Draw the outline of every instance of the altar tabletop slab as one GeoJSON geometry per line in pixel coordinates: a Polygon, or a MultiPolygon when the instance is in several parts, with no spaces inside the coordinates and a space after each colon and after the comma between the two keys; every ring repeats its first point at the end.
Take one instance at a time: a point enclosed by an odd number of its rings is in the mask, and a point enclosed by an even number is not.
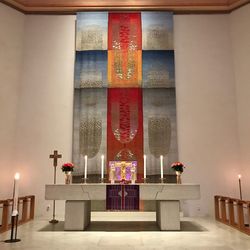
{"type": "MultiPolygon", "coordinates": [[[[120,185],[122,184],[95,183],[91,183],[89,184],[73,184],[67,185],[63,184],[51,185],[47,184],[45,187],[45,199],[48,200],[106,200],[106,185],[120,185]]],[[[140,200],[187,200],[200,199],[200,184],[174,184],[152,183],[137,183],[140,187],[140,200]]]]}

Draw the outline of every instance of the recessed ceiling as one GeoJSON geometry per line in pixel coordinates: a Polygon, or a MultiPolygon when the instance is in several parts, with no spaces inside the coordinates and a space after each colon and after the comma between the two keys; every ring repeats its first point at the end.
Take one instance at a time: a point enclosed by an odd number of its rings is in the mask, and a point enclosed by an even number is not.
{"type": "Polygon", "coordinates": [[[167,10],[172,11],[177,13],[186,12],[229,12],[241,6],[250,2],[250,0],[98,0],[31,0],[0,0],[0,1],[17,9],[25,13],[46,13],[50,12],[69,13],[74,13],[78,11],[85,10],[167,10]]]}

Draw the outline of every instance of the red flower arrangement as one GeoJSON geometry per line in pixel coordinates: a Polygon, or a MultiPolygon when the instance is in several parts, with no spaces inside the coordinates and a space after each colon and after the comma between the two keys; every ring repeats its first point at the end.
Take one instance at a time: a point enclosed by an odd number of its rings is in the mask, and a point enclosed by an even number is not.
{"type": "Polygon", "coordinates": [[[184,169],[185,168],[183,163],[179,162],[174,162],[171,166],[172,169],[174,169],[174,171],[177,171],[182,173],[184,169]]]}
{"type": "Polygon", "coordinates": [[[63,172],[72,172],[74,168],[74,164],[72,163],[64,163],[61,168],[63,172]]]}

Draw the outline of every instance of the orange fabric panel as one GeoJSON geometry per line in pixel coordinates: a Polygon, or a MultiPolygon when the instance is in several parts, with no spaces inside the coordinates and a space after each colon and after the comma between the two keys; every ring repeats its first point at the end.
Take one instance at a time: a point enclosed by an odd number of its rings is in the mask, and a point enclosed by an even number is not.
{"type": "Polygon", "coordinates": [[[117,88],[121,87],[122,88],[141,87],[142,77],[142,51],[135,51],[115,50],[110,50],[112,51],[108,51],[108,86],[113,88],[117,88]]]}

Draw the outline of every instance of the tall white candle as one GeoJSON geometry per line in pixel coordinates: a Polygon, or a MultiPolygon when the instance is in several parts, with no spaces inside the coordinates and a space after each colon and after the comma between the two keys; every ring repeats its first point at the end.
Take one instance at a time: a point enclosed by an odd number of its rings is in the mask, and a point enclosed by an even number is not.
{"type": "Polygon", "coordinates": [[[160,158],[160,162],[161,174],[161,179],[163,179],[163,157],[161,154],[160,158]]]}
{"type": "Polygon", "coordinates": [[[84,179],[87,179],[87,168],[88,158],[86,154],[85,156],[85,163],[84,167],[85,165],[84,172],[84,179]]]}
{"type": "Polygon", "coordinates": [[[13,207],[12,216],[16,216],[18,213],[18,204],[19,188],[19,184],[20,174],[18,173],[16,173],[14,177],[14,186],[13,201],[13,207]]]}
{"type": "Polygon", "coordinates": [[[144,155],[144,179],[146,179],[146,155],[144,155]]]}
{"type": "Polygon", "coordinates": [[[101,179],[104,179],[104,155],[101,155],[101,179]]]}

